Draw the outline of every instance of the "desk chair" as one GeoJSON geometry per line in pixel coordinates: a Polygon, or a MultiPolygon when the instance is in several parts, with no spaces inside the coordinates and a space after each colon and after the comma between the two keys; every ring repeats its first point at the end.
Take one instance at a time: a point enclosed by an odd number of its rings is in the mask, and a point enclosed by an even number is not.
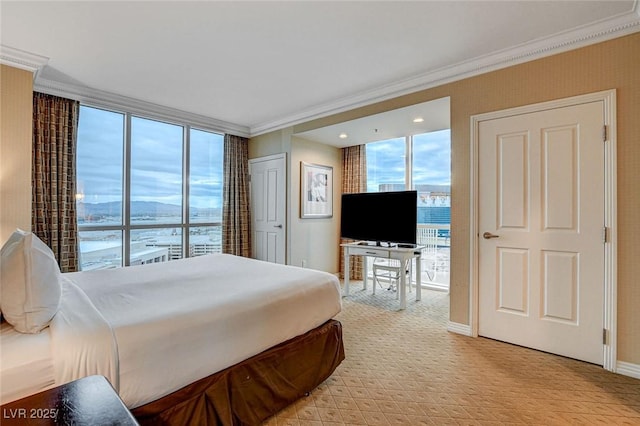
{"type": "Polygon", "coordinates": [[[401,274],[403,273],[407,274],[406,282],[412,292],[411,273],[410,268],[411,262],[407,261],[402,265],[400,260],[395,259],[375,258],[373,264],[373,277],[374,281],[373,286],[373,293],[375,296],[377,284],[384,288],[380,280],[382,279],[387,281],[388,285],[387,290],[391,290],[396,292],[396,299],[399,299],[399,291],[398,291],[401,280],[401,274]]]}

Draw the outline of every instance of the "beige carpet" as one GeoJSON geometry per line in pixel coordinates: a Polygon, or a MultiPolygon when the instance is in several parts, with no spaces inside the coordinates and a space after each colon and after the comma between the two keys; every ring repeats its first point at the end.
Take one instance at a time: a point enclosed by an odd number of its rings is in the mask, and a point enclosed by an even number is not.
{"type": "Polygon", "coordinates": [[[483,425],[521,424],[560,425],[575,424],[640,425],[640,380],[610,373],[597,366],[483,338],[472,338],[447,332],[448,308],[448,294],[423,290],[423,300],[416,303],[411,294],[406,311],[398,311],[394,293],[380,290],[375,297],[355,286],[354,294],[343,300],[343,312],[337,317],[343,324],[346,358],[330,378],[311,393],[267,421],[266,425],[333,425],[344,424],[367,425],[483,425]]]}

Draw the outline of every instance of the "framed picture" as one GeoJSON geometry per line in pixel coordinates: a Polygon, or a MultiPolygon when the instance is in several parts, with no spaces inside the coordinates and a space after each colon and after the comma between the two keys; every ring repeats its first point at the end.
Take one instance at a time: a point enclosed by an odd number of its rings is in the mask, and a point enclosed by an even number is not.
{"type": "Polygon", "coordinates": [[[332,217],[333,197],[332,191],[333,183],[333,167],[301,162],[301,218],[323,218],[332,217]]]}

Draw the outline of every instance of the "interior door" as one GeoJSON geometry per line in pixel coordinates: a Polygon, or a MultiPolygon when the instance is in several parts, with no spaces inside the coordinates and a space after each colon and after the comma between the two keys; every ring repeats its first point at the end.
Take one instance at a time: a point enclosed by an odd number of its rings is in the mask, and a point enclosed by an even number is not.
{"type": "Polygon", "coordinates": [[[603,358],[604,248],[604,145],[603,141],[604,113],[602,101],[479,122],[479,305],[478,330],[480,335],[602,365],[603,358]]]}
{"type": "Polygon", "coordinates": [[[252,256],[257,259],[281,264],[285,264],[286,245],[285,241],[286,223],[285,213],[286,205],[286,171],[285,154],[278,155],[249,160],[251,210],[252,218],[252,256]]]}

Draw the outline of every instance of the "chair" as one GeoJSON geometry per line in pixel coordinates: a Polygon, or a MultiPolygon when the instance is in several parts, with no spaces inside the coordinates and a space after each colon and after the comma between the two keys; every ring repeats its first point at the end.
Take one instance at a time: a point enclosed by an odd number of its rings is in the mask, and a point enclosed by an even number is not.
{"type": "Polygon", "coordinates": [[[401,281],[401,274],[404,273],[407,275],[406,282],[411,292],[412,291],[410,265],[410,261],[406,262],[402,265],[400,260],[383,258],[375,258],[373,264],[373,277],[374,281],[373,286],[373,294],[376,295],[376,286],[379,285],[382,289],[384,287],[380,280],[385,280],[388,284],[387,290],[396,291],[396,298],[399,298],[399,293],[398,289],[401,281]]]}

